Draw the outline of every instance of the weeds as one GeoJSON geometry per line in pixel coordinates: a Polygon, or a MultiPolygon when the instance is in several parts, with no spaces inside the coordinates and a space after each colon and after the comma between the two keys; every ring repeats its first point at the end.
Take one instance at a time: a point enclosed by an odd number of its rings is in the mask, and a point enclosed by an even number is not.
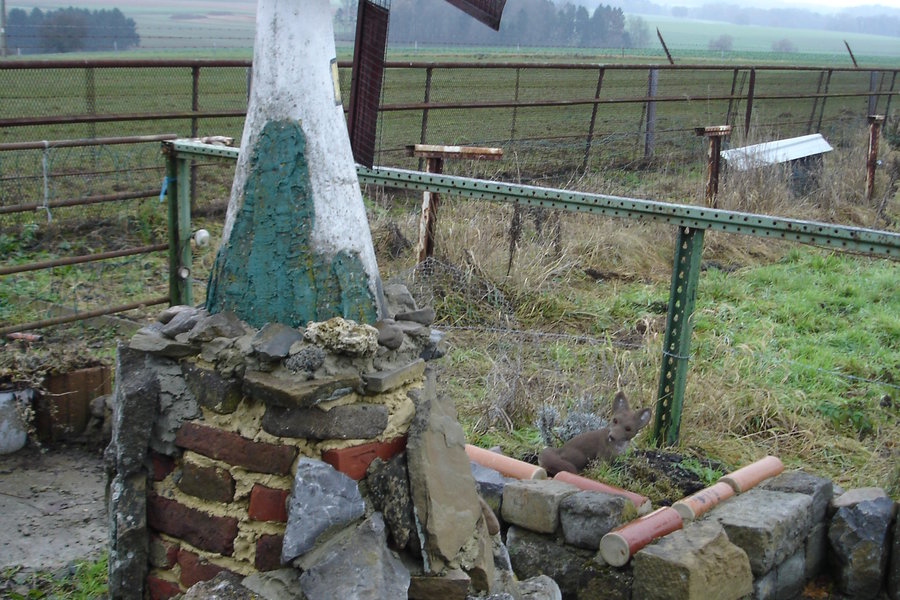
{"type": "Polygon", "coordinates": [[[18,567],[7,568],[0,572],[0,597],[16,600],[37,600],[41,599],[52,600],[95,600],[107,596],[107,559],[105,555],[98,559],[90,561],[80,561],[58,571],[28,571],[18,567]]]}

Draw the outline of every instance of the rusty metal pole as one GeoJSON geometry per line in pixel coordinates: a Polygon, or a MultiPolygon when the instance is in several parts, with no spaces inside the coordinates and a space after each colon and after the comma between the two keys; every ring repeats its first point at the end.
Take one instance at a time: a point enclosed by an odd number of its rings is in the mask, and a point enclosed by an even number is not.
{"type": "Polygon", "coordinates": [[[717,208],[716,199],[718,191],[721,143],[722,139],[731,133],[732,128],[728,125],[721,126],[701,127],[695,129],[696,135],[708,138],[707,175],[705,197],[706,205],[713,208],[717,208]]]}
{"type": "MultiPolygon", "coordinates": [[[[424,191],[423,196],[423,202],[421,212],[418,244],[417,249],[417,263],[425,263],[427,259],[432,257],[434,248],[434,235],[436,227],[437,213],[440,197],[436,192],[424,191]]],[[[426,162],[426,173],[441,174],[443,170],[443,159],[439,157],[427,157],[426,162]]]]}
{"type": "Polygon", "coordinates": [[[749,133],[751,123],[753,103],[755,89],[756,69],[750,68],[748,88],[746,99],[746,109],[744,125],[744,134],[746,137],[749,133]]]}
{"type": "Polygon", "coordinates": [[[885,115],[868,115],[869,131],[869,138],[867,154],[866,171],[866,182],[865,199],[868,203],[872,199],[874,192],[874,185],[875,171],[877,163],[878,142],[881,126],[885,119],[885,115]]]}

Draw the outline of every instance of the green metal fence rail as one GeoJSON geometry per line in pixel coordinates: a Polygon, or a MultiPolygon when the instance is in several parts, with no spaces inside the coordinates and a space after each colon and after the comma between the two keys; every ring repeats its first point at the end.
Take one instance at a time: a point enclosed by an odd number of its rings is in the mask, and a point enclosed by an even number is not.
{"type": "MultiPolygon", "coordinates": [[[[811,244],[843,251],[854,251],[892,259],[900,259],[900,234],[877,230],[645,200],[497,182],[398,169],[357,167],[360,183],[403,189],[454,195],[473,199],[557,209],[668,224],[678,228],[653,435],[658,444],[675,444],[678,439],[683,398],[689,360],[692,317],[699,278],[704,231],[711,230],[811,244]]],[[[177,140],[163,143],[167,160],[170,231],[170,286],[172,303],[190,303],[190,186],[186,176],[189,160],[198,156],[237,159],[239,149],[177,140]]]]}

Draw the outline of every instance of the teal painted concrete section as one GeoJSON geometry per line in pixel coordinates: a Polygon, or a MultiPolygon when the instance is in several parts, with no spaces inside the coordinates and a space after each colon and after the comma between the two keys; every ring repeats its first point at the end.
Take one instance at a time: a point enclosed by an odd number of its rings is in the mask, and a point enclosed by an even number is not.
{"type": "Polygon", "coordinates": [[[230,310],[255,328],[269,322],[277,322],[296,327],[337,316],[372,324],[377,318],[376,304],[369,290],[368,279],[358,255],[344,251],[333,257],[321,254],[311,247],[311,234],[316,221],[305,154],[305,137],[298,123],[291,121],[271,121],[264,126],[253,149],[244,190],[244,203],[236,216],[229,240],[219,250],[208,287],[206,308],[212,313],[230,310]]]}

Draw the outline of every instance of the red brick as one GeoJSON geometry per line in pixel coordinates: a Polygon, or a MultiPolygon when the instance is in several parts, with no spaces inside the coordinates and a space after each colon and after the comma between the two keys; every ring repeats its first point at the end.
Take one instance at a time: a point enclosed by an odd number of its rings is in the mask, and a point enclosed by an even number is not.
{"type": "Polygon", "coordinates": [[[176,501],[151,493],[147,500],[147,520],[150,527],[155,530],[185,541],[198,548],[228,556],[233,553],[234,541],[238,531],[238,522],[236,518],[215,516],[183,505],[176,501]]]}
{"type": "Polygon", "coordinates": [[[294,447],[251,441],[237,434],[190,422],[186,422],[178,430],[175,442],[178,446],[194,451],[209,457],[258,472],[287,475],[298,452],[294,447]]]}
{"type": "Polygon", "coordinates": [[[178,483],[179,489],[185,493],[206,500],[223,503],[229,503],[233,500],[235,488],[235,481],[229,472],[223,469],[215,467],[204,467],[191,462],[184,462],[182,471],[182,475],[178,483]]]}
{"type": "Polygon", "coordinates": [[[175,462],[173,458],[165,455],[154,452],[150,453],[152,468],[152,477],[154,481],[162,481],[174,470],[175,462]]]}
{"type": "Polygon", "coordinates": [[[182,589],[175,583],[150,575],[146,579],[147,590],[150,600],[168,600],[182,593],[182,589]]]}
{"type": "Polygon", "coordinates": [[[153,567],[164,569],[170,569],[175,565],[179,548],[178,544],[168,542],[157,536],[152,535],[149,542],[150,558],[150,562],[153,567]]]}
{"type": "Polygon", "coordinates": [[[387,460],[405,450],[407,439],[405,435],[386,442],[377,442],[364,444],[359,446],[325,451],[322,455],[322,460],[330,464],[337,470],[356,480],[362,479],[370,463],[376,458],[387,460]]]}
{"type": "Polygon", "coordinates": [[[257,541],[256,549],[255,566],[258,571],[268,571],[281,568],[281,555],[283,543],[283,536],[264,534],[257,541]]]}
{"type": "Polygon", "coordinates": [[[185,588],[189,588],[195,584],[202,581],[207,581],[214,578],[217,574],[223,571],[230,572],[228,569],[211,563],[191,552],[184,550],[180,550],[178,554],[178,563],[181,568],[180,581],[185,588]]]}
{"type": "Polygon", "coordinates": [[[286,500],[289,494],[289,490],[275,489],[258,484],[254,484],[250,496],[248,514],[251,519],[259,521],[270,521],[287,522],[286,500]]]}

